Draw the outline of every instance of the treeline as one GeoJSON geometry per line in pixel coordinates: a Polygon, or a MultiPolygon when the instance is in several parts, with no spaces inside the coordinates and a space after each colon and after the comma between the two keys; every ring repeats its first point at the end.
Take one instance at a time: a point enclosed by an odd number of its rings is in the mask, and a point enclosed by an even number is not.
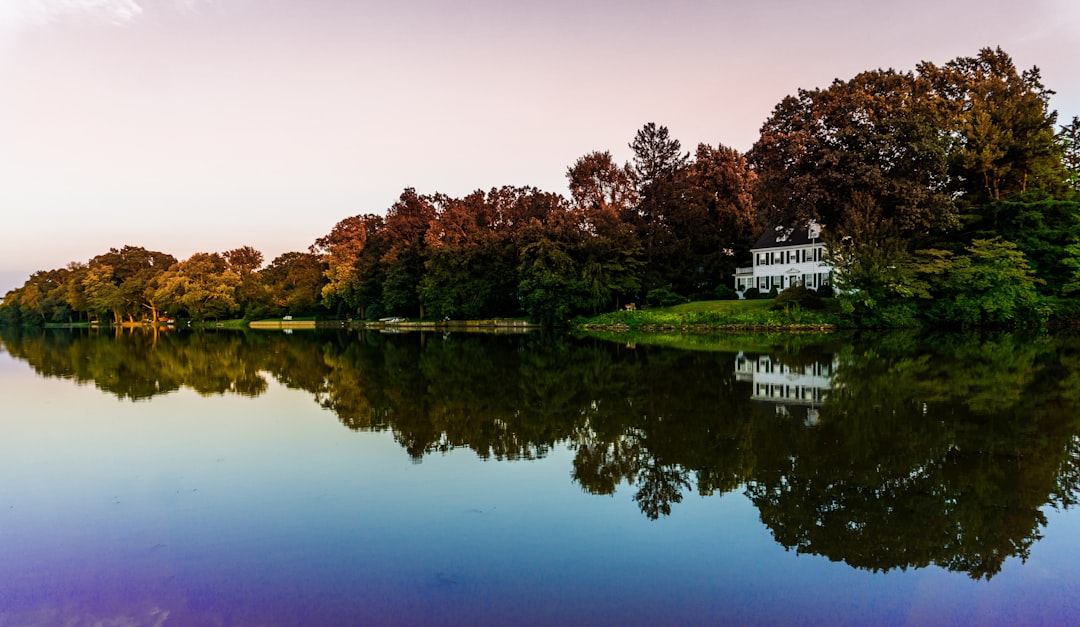
{"type": "Polygon", "coordinates": [[[117,323],[159,319],[163,315],[208,319],[238,316],[252,318],[286,314],[376,318],[389,315],[436,318],[526,317],[545,323],[559,323],[578,313],[604,311],[627,302],[656,302],[733,295],[727,280],[739,260],[745,258],[758,228],[751,201],[753,177],[745,158],[734,149],[701,144],[692,159],[664,127],[647,124],[635,136],[633,163],[618,165],[609,152],[588,153],[567,169],[571,198],[530,187],[502,187],[457,198],[441,194],[423,195],[407,188],[384,215],[368,214],[346,218],[304,252],[287,252],[262,269],[262,253],[247,246],[222,253],[199,253],[181,262],[164,253],[127,245],[63,269],[35,272],[23,286],[7,294],[0,310],[0,321],[34,324],[98,319],[117,323]]]}
{"type": "Polygon", "coordinates": [[[201,320],[219,319],[240,315],[256,317],[278,315],[294,311],[308,313],[327,312],[320,302],[322,288],[325,283],[325,263],[314,253],[291,252],[282,255],[263,268],[263,254],[248,245],[222,253],[197,253],[182,262],[167,253],[131,246],[125,246],[96,256],[85,263],[73,262],[65,268],[34,273],[23,286],[8,293],[0,307],[0,323],[36,326],[48,323],[73,323],[95,321],[113,324],[151,322],[180,317],[201,320]]]}
{"type": "Polygon", "coordinates": [[[944,64],[920,63],[915,71],[874,70],[820,89],[802,90],[778,103],[749,153],[703,143],[690,155],[664,126],[648,123],[632,138],[632,161],[619,165],[608,150],[589,153],[568,167],[569,196],[523,187],[500,187],[459,198],[407,189],[385,213],[348,216],[305,252],[286,253],[262,269],[261,254],[247,246],[223,253],[200,253],[181,263],[166,254],[128,246],[62,269],[35,273],[0,304],[0,322],[31,324],[89,319],[154,320],[163,311],[192,318],[261,317],[280,314],[436,318],[526,317],[547,323],[635,304],[669,304],[686,300],[732,297],[733,270],[749,261],[749,250],[764,227],[816,220],[825,226],[842,307],[855,323],[876,327],[951,322],[975,325],[1041,321],[1055,312],[1080,319],[1074,296],[1080,295],[1080,117],[1060,127],[1037,68],[1020,72],[1003,50],[986,49],[944,64]]]}

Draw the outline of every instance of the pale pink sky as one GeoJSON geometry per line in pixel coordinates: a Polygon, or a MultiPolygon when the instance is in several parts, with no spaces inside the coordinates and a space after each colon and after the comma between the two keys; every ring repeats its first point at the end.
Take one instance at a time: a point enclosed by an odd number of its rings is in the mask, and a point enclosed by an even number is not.
{"type": "Polygon", "coordinates": [[[591,150],[611,150],[620,161],[630,158],[627,144],[646,121],[666,125],[689,151],[700,141],[748,150],[775,104],[786,95],[883,66],[909,71],[920,59],[942,63],[996,45],[1010,53],[1020,68],[1039,66],[1063,122],[1080,113],[1080,3],[1075,0],[944,0],[706,1],[548,0],[533,2],[402,0],[394,3],[353,0],[0,0],[0,296],[35,270],[57,268],[127,244],[165,251],[179,258],[251,244],[270,259],[286,251],[304,250],[343,217],[384,211],[406,187],[458,195],[499,185],[531,185],[565,194],[565,168],[591,150]]]}

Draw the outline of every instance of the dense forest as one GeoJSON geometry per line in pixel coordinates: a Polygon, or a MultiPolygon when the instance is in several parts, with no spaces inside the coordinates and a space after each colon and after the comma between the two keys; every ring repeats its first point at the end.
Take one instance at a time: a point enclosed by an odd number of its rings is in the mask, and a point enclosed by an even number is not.
{"type": "Polygon", "coordinates": [[[527,317],[550,325],[632,303],[648,305],[733,297],[732,277],[765,227],[816,220],[824,225],[841,309],[853,323],[869,326],[903,326],[922,323],[1009,324],[1080,316],[1080,117],[1060,125],[1037,67],[1019,72],[1005,51],[989,49],[939,65],[923,61],[913,71],[875,70],[784,98],[762,125],[760,138],[746,155],[723,145],[698,144],[692,154],[662,126],[648,122],[631,139],[632,161],[620,165],[609,151],[590,152],[567,167],[568,195],[509,185],[458,198],[406,188],[386,211],[346,217],[304,251],[285,253],[264,266],[263,254],[249,246],[177,260],[169,254],[128,245],[58,269],[38,271],[0,302],[0,324],[36,325],[91,321],[133,323],[180,317],[198,320],[296,315],[366,319],[392,315],[419,318],[527,317]]]}

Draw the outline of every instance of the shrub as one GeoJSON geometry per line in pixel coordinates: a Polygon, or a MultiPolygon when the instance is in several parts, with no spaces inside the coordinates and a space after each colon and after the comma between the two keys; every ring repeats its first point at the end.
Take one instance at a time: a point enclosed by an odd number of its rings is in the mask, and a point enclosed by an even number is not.
{"type": "Polygon", "coordinates": [[[794,304],[796,304],[806,309],[819,310],[823,308],[824,304],[820,296],[814,291],[800,285],[796,285],[788,288],[781,292],[776,297],[771,309],[782,309],[794,304]]]}
{"type": "Polygon", "coordinates": [[[830,284],[826,284],[819,287],[816,291],[817,295],[823,298],[829,298],[834,296],[834,289],[830,284]]]}
{"type": "Polygon", "coordinates": [[[748,300],[756,299],[761,298],[760,291],[755,287],[751,287],[744,291],[743,297],[748,300]]]}
{"type": "Polygon", "coordinates": [[[646,297],[646,302],[651,305],[656,305],[664,307],[680,304],[687,302],[685,298],[677,294],[666,288],[657,288],[649,291],[646,297]]]}
{"type": "Polygon", "coordinates": [[[725,285],[721,285],[714,290],[714,298],[721,300],[734,300],[738,298],[738,296],[735,290],[725,285]]]}

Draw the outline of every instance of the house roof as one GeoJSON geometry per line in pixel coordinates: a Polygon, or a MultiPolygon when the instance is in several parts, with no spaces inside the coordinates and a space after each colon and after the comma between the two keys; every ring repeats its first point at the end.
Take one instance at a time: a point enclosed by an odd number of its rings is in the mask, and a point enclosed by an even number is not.
{"type": "Polygon", "coordinates": [[[765,230],[751,250],[797,246],[819,243],[821,239],[820,235],[821,227],[815,223],[799,227],[788,227],[780,225],[765,230]],[[815,230],[818,237],[810,238],[809,234],[811,230],[815,230]]]}

